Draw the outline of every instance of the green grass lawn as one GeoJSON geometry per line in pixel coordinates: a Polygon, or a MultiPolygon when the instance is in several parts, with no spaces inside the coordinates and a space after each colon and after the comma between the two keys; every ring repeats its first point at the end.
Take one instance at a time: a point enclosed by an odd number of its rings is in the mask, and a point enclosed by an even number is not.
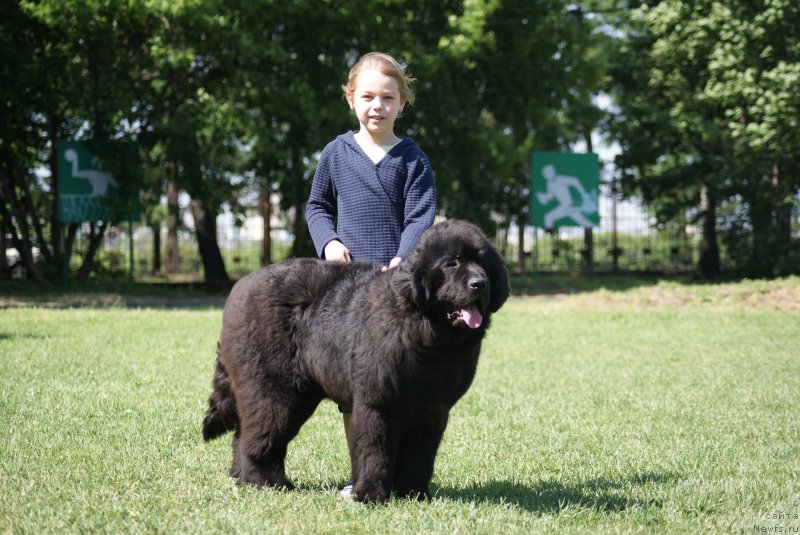
{"type": "Polygon", "coordinates": [[[303,490],[290,492],[235,487],[228,476],[230,437],[203,444],[199,430],[208,397],[221,309],[0,308],[0,533],[108,532],[467,533],[624,532],[754,532],[780,524],[789,534],[800,529],[800,279],[704,286],[671,283],[606,289],[590,288],[573,295],[552,292],[545,298],[512,298],[495,317],[472,388],[453,409],[431,486],[437,497],[427,504],[394,499],[383,507],[362,506],[336,497],[336,488],[348,479],[349,467],[340,416],[331,402],[324,402],[290,447],[286,471],[303,490]]]}

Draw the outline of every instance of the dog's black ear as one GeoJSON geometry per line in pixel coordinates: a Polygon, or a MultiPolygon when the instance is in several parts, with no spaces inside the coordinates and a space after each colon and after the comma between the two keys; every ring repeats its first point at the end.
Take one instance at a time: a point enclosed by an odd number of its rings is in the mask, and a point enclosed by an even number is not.
{"type": "Polygon", "coordinates": [[[482,262],[490,280],[490,292],[489,309],[493,312],[497,312],[507,299],[510,293],[509,281],[506,266],[501,256],[493,246],[487,240],[483,246],[482,255],[483,260],[482,262]]]}
{"type": "Polygon", "coordinates": [[[414,293],[414,302],[421,308],[425,307],[429,302],[431,297],[431,293],[427,276],[426,271],[418,265],[417,269],[413,269],[412,276],[412,286],[414,293]]]}
{"type": "Polygon", "coordinates": [[[425,263],[416,249],[408,253],[394,270],[392,282],[395,291],[408,300],[420,307],[425,307],[430,300],[431,294],[426,274],[427,270],[423,264],[425,263]]]}

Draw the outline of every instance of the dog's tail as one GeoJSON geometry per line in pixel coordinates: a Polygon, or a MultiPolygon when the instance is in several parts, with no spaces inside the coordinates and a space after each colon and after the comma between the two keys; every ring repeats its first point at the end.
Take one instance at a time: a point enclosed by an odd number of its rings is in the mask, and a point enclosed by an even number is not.
{"type": "Polygon", "coordinates": [[[230,382],[230,377],[221,361],[218,347],[215,373],[213,380],[213,390],[209,400],[209,408],[203,422],[202,433],[204,441],[210,441],[236,428],[240,423],[230,382]]]}

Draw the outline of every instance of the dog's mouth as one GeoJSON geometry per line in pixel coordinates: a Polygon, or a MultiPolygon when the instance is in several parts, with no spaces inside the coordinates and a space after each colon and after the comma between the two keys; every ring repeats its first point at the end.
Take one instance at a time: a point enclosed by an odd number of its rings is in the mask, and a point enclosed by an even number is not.
{"type": "Polygon", "coordinates": [[[483,317],[476,303],[471,303],[462,307],[452,306],[448,306],[446,310],[447,318],[453,327],[466,327],[470,329],[477,329],[483,324],[483,317]]]}

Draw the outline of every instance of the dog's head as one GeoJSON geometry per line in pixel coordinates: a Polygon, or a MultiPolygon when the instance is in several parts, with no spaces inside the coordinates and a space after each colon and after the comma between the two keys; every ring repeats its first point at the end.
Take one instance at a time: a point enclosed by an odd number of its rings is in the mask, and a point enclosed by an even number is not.
{"type": "Polygon", "coordinates": [[[485,329],[489,315],[500,308],[509,295],[508,277],[502,258],[478,227],[468,222],[453,220],[439,223],[431,227],[422,235],[414,249],[406,256],[398,267],[394,280],[396,289],[406,298],[425,311],[434,322],[448,325],[455,329],[485,329]]]}

